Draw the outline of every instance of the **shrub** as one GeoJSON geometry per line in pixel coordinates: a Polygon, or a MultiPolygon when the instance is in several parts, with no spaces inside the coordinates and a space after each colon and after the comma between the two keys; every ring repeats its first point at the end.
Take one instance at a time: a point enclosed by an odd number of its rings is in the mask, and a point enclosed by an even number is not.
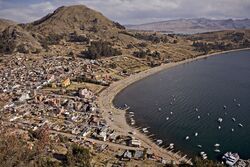
{"type": "Polygon", "coordinates": [[[117,22],[113,22],[114,26],[118,28],[118,29],[122,29],[125,30],[126,28],[119,23],[117,22]]]}
{"type": "Polygon", "coordinates": [[[88,150],[83,147],[76,144],[72,144],[66,156],[67,158],[67,166],[75,166],[84,167],[88,167],[92,166],[90,164],[90,159],[91,159],[90,155],[89,150],[88,150]]]}
{"type": "Polygon", "coordinates": [[[71,35],[70,33],[69,40],[67,41],[72,42],[84,42],[89,43],[90,41],[91,40],[83,35],[77,35],[76,33],[72,33],[71,35]]]}
{"type": "Polygon", "coordinates": [[[88,48],[87,51],[82,52],[82,54],[84,54],[86,58],[92,59],[96,59],[102,57],[107,57],[120,55],[123,53],[120,50],[112,48],[111,44],[109,42],[101,41],[93,41],[95,42],[91,42],[91,44],[88,48]]]}
{"type": "Polygon", "coordinates": [[[136,51],[132,54],[136,57],[141,58],[145,58],[147,54],[147,52],[142,50],[138,50],[140,51],[136,51]]]}

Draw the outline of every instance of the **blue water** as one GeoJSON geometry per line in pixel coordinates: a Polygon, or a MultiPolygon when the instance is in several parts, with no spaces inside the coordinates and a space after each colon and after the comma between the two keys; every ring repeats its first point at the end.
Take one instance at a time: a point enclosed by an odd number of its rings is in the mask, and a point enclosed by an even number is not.
{"type": "Polygon", "coordinates": [[[204,150],[208,155],[209,160],[218,158],[227,151],[238,152],[241,158],[245,159],[250,158],[250,50],[247,51],[240,51],[223,54],[181,65],[160,72],[137,82],[131,85],[118,94],[114,101],[115,106],[122,106],[126,104],[130,106],[130,110],[135,113],[136,126],[145,127],[149,127],[150,133],[155,134],[157,139],[162,139],[165,145],[171,143],[175,143],[176,149],[182,151],[190,156],[195,156],[204,150]],[[216,142],[221,145],[219,149],[221,153],[214,152],[216,142]],[[220,116],[224,120],[220,124],[221,130],[218,129],[219,124],[217,120],[220,116]],[[196,131],[200,134],[196,137],[193,135],[196,131]],[[191,140],[185,140],[185,136],[189,136],[191,140]],[[243,129],[238,126],[239,123],[243,124],[243,129]],[[236,118],[236,122],[232,122],[232,117],[236,118]],[[198,148],[197,145],[202,145],[202,148],[198,148]],[[226,105],[227,109],[222,108],[226,105]],[[240,103],[240,107],[236,104],[240,103]],[[198,107],[198,111],[194,110],[198,107]],[[169,117],[168,121],[165,119],[169,117]]]}

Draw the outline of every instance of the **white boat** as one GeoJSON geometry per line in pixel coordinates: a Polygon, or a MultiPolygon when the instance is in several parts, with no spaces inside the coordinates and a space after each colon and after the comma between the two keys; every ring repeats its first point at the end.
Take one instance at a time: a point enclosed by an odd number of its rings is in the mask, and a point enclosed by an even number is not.
{"type": "Polygon", "coordinates": [[[163,109],[159,108],[157,109],[160,111],[163,109]]]}
{"type": "Polygon", "coordinates": [[[219,149],[215,149],[214,152],[220,153],[220,150],[219,149]]]}
{"type": "Polygon", "coordinates": [[[221,145],[217,143],[213,146],[218,147],[221,145]]]}
{"type": "Polygon", "coordinates": [[[198,108],[195,108],[195,111],[198,111],[198,108]]]}
{"type": "Polygon", "coordinates": [[[236,163],[240,158],[238,154],[236,153],[235,153],[228,152],[224,154],[222,158],[226,163],[226,164],[230,166],[234,166],[236,163]]]}
{"type": "Polygon", "coordinates": [[[222,118],[218,118],[217,122],[218,121],[220,123],[224,120],[222,118]]]}
{"type": "Polygon", "coordinates": [[[218,126],[219,131],[221,128],[221,126],[218,126]]]}
{"type": "Polygon", "coordinates": [[[198,136],[198,132],[197,131],[194,135],[194,136],[198,136]]]}
{"type": "Polygon", "coordinates": [[[234,128],[232,128],[231,131],[234,132],[234,128]]]}
{"type": "Polygon", "coordinates": [[[142,130],[144,133],[148,133],[148,129],[147,128],[143,128],[142,130]]]}
{"type": "Polygon", "coordinates": [[[173,112],[170,112],[171,115],[173,115],[173,112]]]}
{"type": "Polygon", "coordinates": [[[225,105],[222,107],[225,109],[228,107],[225,105]]]}
{"type": "Polygon", "coordinates": [[[167,117],[166,120],[169,120],[169,117],[167,117]]]}
{"type": "Polygon", "coordinates": [[[238,125],[239,127],[243,127],[243,126],[240,122],[238,125]]]}
{"type": "Polygon", "coordinates": [[[198,116],[197,118],[200,119],[202,117],[198,116]]]}
{"type": "Polygon", "coordinates": [[[197,145],[198,148],[202,148],[202,145],[197,145]]]}
{"type": "Polygon", "coordinates": [[[156,141],[157,145],[161,145],[163,142],[163,141],[159,139],[157,140],[156,141]]]}
{"type": "Polygon", "coordinates": [[[239,108],[241,106],[239,102],[237,105],[239,108]]]}
{"type": "Polygon", "coordinates": [[[207,159],[207,154],[204,152],[200,152],[201,158],[203,159],[207,159]]]}
{"type": "Polygon", "coordinates": [[[187,136],[186,135],[185,140],[189,140],[189,136],[187,136]]]}
{"type": "Polygon", "coordinates": [[[231,118],[233,119],[231,120],[235,122],[237,120],[235,118],[231,118]]]}
{"type": "Polygon", "coordinates": [[[233,101],[236,102],[238,100],[234,99],[233,101]]]}
{"type": "Polygon", "coordinates": [[[203,161],[204,160],[208,158],[205,154],[204,156],[202,156],[203,161]]]}
{"type": "Polygon", "coordinates": [[[173,149],[174,148],[174,144],[172,143],[170,143],[169,146],[170,149],[173,149]]]}

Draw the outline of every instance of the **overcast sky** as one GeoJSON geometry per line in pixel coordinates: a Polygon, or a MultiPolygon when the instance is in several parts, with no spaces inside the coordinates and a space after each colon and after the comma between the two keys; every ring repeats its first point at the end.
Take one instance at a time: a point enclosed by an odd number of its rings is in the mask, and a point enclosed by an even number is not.
{"type": "Polygon", "coordinates": [[[183,18],[201,18],[201,17],[214,19],[237,18],[250,18],[250,0],[71,0],[69,3],[69,0],[0,0],[0,18],[4,18],[13,20],[19,22],[28,22],[36,20],[51,12],[60,6],[67,5],[78,4],[82,4],[86,5],[91,8],[95,9],[103,13],[104,15],[113,20],[118,21],[123,24],[137,24],[149,22],[167,20],[183,18]]]}

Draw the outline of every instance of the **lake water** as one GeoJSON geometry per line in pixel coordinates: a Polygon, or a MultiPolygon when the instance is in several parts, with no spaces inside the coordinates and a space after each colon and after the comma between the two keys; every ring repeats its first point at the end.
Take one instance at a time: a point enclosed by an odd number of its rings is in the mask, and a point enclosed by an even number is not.
{"type": "Polygon", "coordinates": [[[115,106],[119,107],[127,104],[135,114],[136,126],[145,127],[149,127],[149,132],[156,135],[156,139],[162,139],[165,145],[171,143],[175,143],[175,148],[191,156],[197,156],[201,151],[205,151],[210,159],[220,158],[222,154],[228,151],[238,152],[241,158],[245,159],[250,158],[250,50],[246,51],[237,51],[210,57],[206,59],[202,59],[168,69],[139,81],[131,85],[119,93],[116,97],[114,101],[115,106]],[[214,152],[216,143],[221,145],[217,148],[222,152],[218,153],[214,152]],[[190,140],[185,140],[186,135],[190,137],[190,140]],[[220,124],[218,118],[224,119],[220,124]],[[202,145],[202,148],[198,148],[197,145],[202,145]],[[238,126],[239,122],[243,127],[238,126]],[[226,109],[224,109],[223,105],[226,105],[226,109]],[[220,131],[217,126],[221,126],[220,131]],[[193,134],[198,133],[197,137],[193,134]],[[236,119],[235,123],[232,118],[236,119]]]}

